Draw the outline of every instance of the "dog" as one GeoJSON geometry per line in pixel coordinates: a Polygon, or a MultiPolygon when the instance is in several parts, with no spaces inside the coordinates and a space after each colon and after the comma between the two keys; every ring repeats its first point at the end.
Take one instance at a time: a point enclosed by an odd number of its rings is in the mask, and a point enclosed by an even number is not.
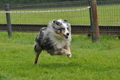
{"type": "Polygon", "coordinates": [[[50,55],[63,55],[63,54],[67,55],[70,59],[72,56],[70,49],[71,35],[71,27],[70,23],[66,20],[62,19],[57,19],[59,20],[54,20],[49,22],[47,26],[48,27],[42,27],[39,32],[35,39],[34,50],[36,53],[36,55],[34,63],[35,64],[37,63],[39,56],[42,51],[42,50],[46,50],[49,54],[50,52],[50,55]]]}

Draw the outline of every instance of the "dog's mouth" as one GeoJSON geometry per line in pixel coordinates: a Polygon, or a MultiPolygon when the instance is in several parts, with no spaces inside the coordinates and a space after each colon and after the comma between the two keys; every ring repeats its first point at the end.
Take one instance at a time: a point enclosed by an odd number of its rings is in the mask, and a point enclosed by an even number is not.
{"type": "Polygon", "coordinates": [[[68,39],[68,35],[64,35],[63,33],[63,36],[67,39],[68,39]]]}

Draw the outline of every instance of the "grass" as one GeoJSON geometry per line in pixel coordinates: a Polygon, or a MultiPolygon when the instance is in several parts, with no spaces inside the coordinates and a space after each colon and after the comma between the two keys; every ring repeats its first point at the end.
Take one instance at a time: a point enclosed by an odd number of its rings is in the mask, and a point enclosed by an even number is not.
{"type": "MultiPolygon", "coordinates": [[[[67,20],[72,24],[79,24],[83,25],[81,24],[89,25],[90,23],[89,13],[89,9],[82,11],[65,12],[60,12],[44,13],[12,13],[11,16],[11,22],[15,24],[46,24],[50,21],[54,19],[57,19],[62,18],[67,20]]],[[[96,6],[98,7],[98,17],[99,25],[120,25],[120,17],[119,19],[120,15],[120,9],[119,11],[120,5],[118,4],[114,5],[100,5],[96,6]]],[[[41,9],[35,9],[21,10],[24,11],[36,11],[51,10],[59,10],[74,9],[81,9],[86,7],[86,6],[84,7],[73,7],[57,8],[41,9]]],[[[0,13],[0,23],[6,23],[5,13],[4,15],[4,13],[0,13]]]]}
{"type": "Polygon", "coordinates": [[[117,37],[110,37],[101,36],[101,40],[100,41],[96,43],[92,43],[90,38],[86,36],[80,35],[72,35],[71,50],[72,54],[73,54],[72,58],[68,58],[65,56],[51,56],[45,51],[44,50],[40,56],[38,64],[36,65],[33,64],[34,59],[35,55],[33,49],[33,47],[34,39],[37,33],[23,33],[13,32],[13,37],[11,38],[8,37],[6,32],[0,32],[0,80],[63,80],[61,79],[66,80],[120,80],[120,43],[119,45],[120,41],[117,37]]]}

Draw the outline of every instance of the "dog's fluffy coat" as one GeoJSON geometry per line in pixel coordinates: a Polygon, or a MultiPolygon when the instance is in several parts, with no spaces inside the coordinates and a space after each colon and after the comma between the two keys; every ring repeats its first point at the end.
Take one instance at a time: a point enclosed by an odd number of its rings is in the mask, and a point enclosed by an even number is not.
{"type": "Polygon", "coordinates": [[[36,55],[34,63],[36,64],[38,60],[39,54],[40,54],[42,50],[48,50],[46,51],[52,55],[60,55],[64,54],[68,56],[70,58],[72,55],[70,51],[70,47],[71,35],[71,28],[70,24],[67,20],[59,19],[58,20],[54,20],[49,22],[48,26],[46,27],[41,28],[40,31],[37,36],[35,40],[34,51],[35,49],[36,55]]]}

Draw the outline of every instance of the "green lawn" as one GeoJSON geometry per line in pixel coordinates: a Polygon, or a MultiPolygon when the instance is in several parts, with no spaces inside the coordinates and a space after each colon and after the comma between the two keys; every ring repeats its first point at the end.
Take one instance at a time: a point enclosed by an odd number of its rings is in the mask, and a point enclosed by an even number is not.
{"type": "Polygon", "coordinates": [[[72,58],[68,58],[65,56],[51,56],[45,51],[44,50],[40,56],[38,64],[36,65],[33,64],[34,59],[35,55],[33,49],[34,39],[37,34],[38,33],[23,33],[13,32],[13,36],[14,37],[10,38],[7,36],[7,32],[0,32],[0,80],[120,80],[120,39],[119,39],[116,37],[107,37],[103,36],[99,37],[102,39],[100,41],[96,43],[92,43],[90,38],[86,36],[80,35],[72,35],[71,50],[72,54],[73,54],[72,58]]]}
{"type": "MultiPolygon", "coordinates": [[[[67,20],[72,24],[80,24],[89,25],[90,23],[89,13],[89,9],[82,11],[65,12],[59,12],[43,13],[11,13],[11,22],[15,24],[17,23],[18,24],[46,24],[50,21],[56,19],[62,18],[67,20]]],[[[118,4],[114,5],[99,5],[97,6],[98,16],[99,25],[120,25],[120,5],[118,4]]],[[[57,8],[41,9],[30,9],[26,10],[26,9],[20,11],[36,11],[51,10],[59,10],[74,9],[80,9],[88,7],[86,6],[82,7],[73,7],[61,8],[57,8]]],[[[5,15],[4,13],[0,13],[0,23],[6,23],[5,15]]]]}

